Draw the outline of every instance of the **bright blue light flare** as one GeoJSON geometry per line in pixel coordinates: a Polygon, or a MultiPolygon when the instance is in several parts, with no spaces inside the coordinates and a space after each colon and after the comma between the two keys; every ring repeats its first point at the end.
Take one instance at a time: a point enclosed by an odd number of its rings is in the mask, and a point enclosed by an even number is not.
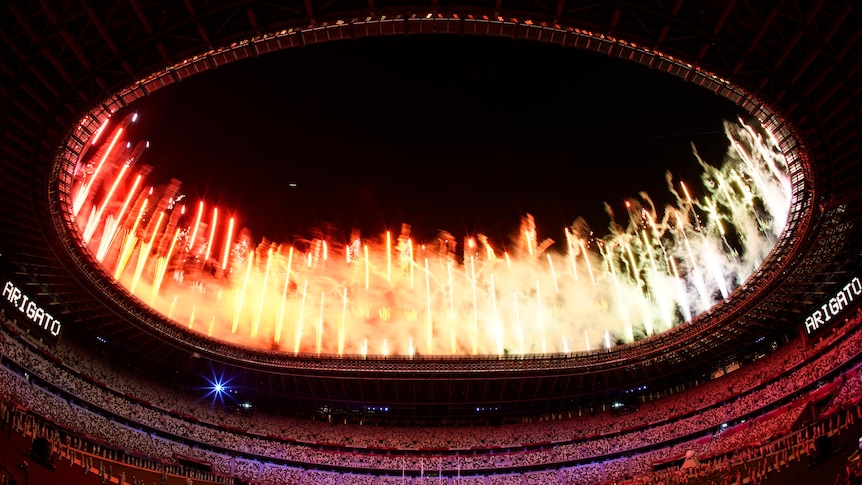
{"type": "Polygon", "coordinates": [[[223,371],[217,373],[213,368],[211,377],[204,377],[206,384],[203,388],[206,392],[202,399],[206,400],[210,400],[210,405],[214,407],[217,403],[221,406],[224,406],[226,400],[233,401],[232,390],[229,385],[232,378],[225,378],[223,371]]]}

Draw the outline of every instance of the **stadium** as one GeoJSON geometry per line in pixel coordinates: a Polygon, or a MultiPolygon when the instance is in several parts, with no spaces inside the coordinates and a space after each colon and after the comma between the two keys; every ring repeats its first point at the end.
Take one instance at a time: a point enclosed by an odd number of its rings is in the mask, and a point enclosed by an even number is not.
{"type": "MultiPolygon", "coordinates": [[[[482,4],[305,2],[287,5],[251,2],[161,4],[133,1],[101,4],[12,2],[2,9],[3,196],[0,259],[3,281],[3,403],[9,429],[47,437],[58,460],[104,471],[108,463],[164,472],[165,480],[264,483],[595,483],[628,480],[695,480],[709,472],[753,480],[770,466],[789,468],[825,446],[818,439],[850,427],[858,410],[860,341],[858,329],[859,214],[860,86],[859,13],[851,4],[786,2],[773,6],[735,2],[631,4],[627,2],[542,4],[538,2],[482,4]],[[277,352],[235,345],[178,327],[112,279],[77,232],[73,196],[77,164],[112,115],[174,83],[249,58],[330,41],[386,36],[390,42],[419,35],[500,37],[588,51],[669,74],[728,100],[771,132],[788,168],[791,193],[787,222],[759,268],[720,302],[684,323],[634,342],[621,342],[598,349],[510,353],[466,352],[389,355],[306,352],[277,352]],[[687,456],[708,464],[687,475],[675,474],[687,456]]],[[[131,480],[109,472],[113,481],[131,480]]]]}

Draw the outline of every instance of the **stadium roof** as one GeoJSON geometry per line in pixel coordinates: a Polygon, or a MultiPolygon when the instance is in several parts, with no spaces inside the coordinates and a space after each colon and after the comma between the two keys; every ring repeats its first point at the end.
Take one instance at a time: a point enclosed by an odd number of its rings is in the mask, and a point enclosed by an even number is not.
{"type": "Polygon", "coordinates": [[[67,335],[83,341],[99,335],[132,361],[180,381],[211,372],[227,372],[254,402],[309,412],[322,408],[358,410],[383,405],[411,417],[468,417],[476,407],[493,408],[498,415],[522,415],[600,405],[642,386],[658,391],[707,376],[721,362],[762,349],[772,341],[799,334],[805,315],[848,282],[859,263],[862,132],[862,11],[851,2],[660,1],[548,2],[504,0],[448,3],[395,0],[262,2],[244,1],[168,3],[142,0],[37,2],[12,0],[0,7],[0,152],[2,163],[0,218],[0,269],[65,323],[67,335]],[[178,330],[142,308],[95,270],[65,230],[57,198],[61,149],[86,115],[114,109],[148,93],[147,82],[176,82],[199,71],[270,50],[338,39],[415,33],[478,34],[548,42],[600,52],[674,74],[731,99],[774,129],[797,170],[793,175],[796,195],[788,231],[760,271],[726,303],[694,321],[641,343],[590,353],[499,359],[400,359],[372,360],[289,358],[231,348],[178,330]]]}

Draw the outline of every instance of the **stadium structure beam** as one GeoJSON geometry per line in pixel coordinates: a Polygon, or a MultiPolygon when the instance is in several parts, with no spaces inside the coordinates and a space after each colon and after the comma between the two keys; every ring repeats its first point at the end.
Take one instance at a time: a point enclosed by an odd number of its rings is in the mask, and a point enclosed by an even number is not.
{"type": "Polygon", "coordinates": [[[312,0],[304,0],[305,13],[307,17],[310,24],[314,24],[316,23],[314,14],[314,10],[312,0]]]}
{"type": "MultiPolygon", "coordinates": [[[[60,95],[59,90],[52,84],[47,79],[36,66],[29,62],[27,57],[6,32],[5,29],[0,29],[0,39],[3,39],[10,51],[14,53],[19,60],[26,64],[33,75],[56,97],[60,95]]],[[[31,87],[19,82],[18,87],[25,90],[37,104],[44,105],[46,104],[34,94],[31,87]]],[[[17,77],[13,74],[9,74],[10,79],[17,77]]],[[[9,72],[9,68],[5,67],[3,70],[9,72]]]]}
{"type": "Polygon", "coordinates": [[[246,15],[252,28],[256,34],[260,35],[260,28],[258,22],[257,16],[251,4],[249,2],[246,6],[246,15]]]}
{"type": "Polygon", "coordinates": [[[809,68],[813,61],[821,55],[823,47],[828,45],[834,35],[847,18],[852,10],[852,4],[847,4],[835,19],[831,27],[826,34],[819,39],[819,45],[809,53],[809,54],[802,62],[791,78],[791,82],[796,83],[805,71],[809,68]]]}
{"type": "MultiPolygon", "coordinates": [[[[137,0],[128,0],[145,31],[151,38],[155,37],[154,34],[153,29],[143,10],[137,0]]],[[[160,54],[165,61],[169,61],[169,55],[162,41],[157,39],[153,39],[157,49],[160,54]]]]}
{"type": "MultiPolygon", "coordinates": [[[[736,0],[729,0],[726,4],[721,14],[715,23],[711,31],[713,35],[718,35],[723,27],[736,3],[736,0]]],[[[703,61],[712,43],[706,41],[702,43],[697,55],[697,59],[695,60],[695,64],[698,65],[703,61]]]]}
{"type": "MultiPolygon", "coordinates": [[[[96,13],[89,4],[84,6],[87,15],[92,23],[103,39],[110,50],[114,55],[118,54],[117,46],[104,24],[96,13]]],[[[126,59],[120,59],[119,61],[126,73],[133,79],[136,77],[134,71],[129,63],[126,59]]]]}
{"type": "MultiPolygon", "coordinates": [[[[77,41],[70,34],[66,28],[62,24],[51,6],[44,0],[39,0],[39,4],[53,25],[58,29],[61,36],[66,44],[85,68],[90,72],[92,69],[92,64],[84,53],[77,41]]],[[[105,88],[104,84],[102,87],[105,88]]]]}
{"type": "Polygon", "coordinates": [[[564,10],[565,4],[565,0],[557,0],[554,16],[554,23],[558,22],[562,15],[564,10]]]}
{"type": "Polygon", "coordinates": [[[672,9],[670,13],[670,19],[666,19],[659,31],[655,44],[656,49],[661,49],[668,34],[670,30],[671,26],[671,20],[675,20],[682,6],[684,0],[676,0],[672,9]]]}
{"type": "Polygon", "coordinates": [[[188,12],[192,18],[195,24],[199,34],[204,42],[207,46],[212,47],[210,37],[206,28],[200,20],[198,16],[194,5],[193,0],[184,0],[184,3],[188,12]]]}
{"type": "Polygon", "coordinates": [[[740,58],[734,66],[730,73],[734,76],[737,76],[742,68],[744,64],[745,57],[752,55],[769,28],[780,11],[785,0],[781,0],[775,3],[768,13],[765,19],[761,22],[760,27],[749,43],[745,52],[746,56],[740,58]]]}
{"type": "Polygon", "coordinates": [[[54,68],[63,78],[69,85],[73,84],[73,78],[54,55],[47,49],[41,41],[40,36],[35,32],[30,24],[25,17],[16,6],[10,4],[9,7],[10,10],[24,30],[28,35],[33,43],[39,46],[45,58],[51,63],[54,68]]]}
{"type": "Polygon", "coordinates": [[[811,4],[803,23],[799,25],[791,38],[784,43],[784,48],[780,51],[773,64],[773,70],[778,70],[795,47],[807,28],[812,22],[825,1],[826,0],[817,0],[811,4]]]}

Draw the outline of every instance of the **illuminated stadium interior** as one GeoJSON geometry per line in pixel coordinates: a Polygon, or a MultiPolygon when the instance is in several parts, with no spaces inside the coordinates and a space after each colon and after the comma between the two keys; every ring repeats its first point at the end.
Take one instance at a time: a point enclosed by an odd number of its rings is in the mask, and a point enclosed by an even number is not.
{"type": "MultiPolygon", "coordinates": [[[[247,12],[239,3],[223,10],[178,8],[170,36],[152,28],[150,7],[131,8],[109,29],[92,28],[92,44],[110,46],[90,52],[62,36],[63,59],[47,56],[31,71],[20,66],[34,54],[11,48],[5,71],[22,71],[3,87],[26,101],[7,101],[3,145],[9,191],[4,194],[2,254],[10,284],[37,299],[64,325],[63,338],[134,363],[142,375],[166,376],[179,388],[202,386],[206,377],[225,376],[256,405],[309,417],[321,409],[383,409],[405,419],[472,418],[480,407],[505,417],[601,407],[636,389],[641,394],[687,386],[711,374],[717,365],[796,338],[807,315],[831,289],[845,284],[858,263],[858,114],[857,69],[832,69],[808,36],[750,37],[752,18],[771,18],[757,6],[709,5],[716,23],[704,27],[688,9],[653,9],[617,2],[580,8],[561,0],[557,9],[528,4],[491,9],[477,5],[455,8],[357,5],[331,6],[309,2],[295,10],[247,12]],[[776,183],[763,186],[748,206],[735,206],[759,175],[749,172],[730,191],[719,182],[715,192],[690,184],[700,195],[691,199],[676,178],[671,212],[631,195],[629,213],[618,219],[623,231],[600,240],[578,232],[573,216],[554,229],[532,224],[524,212],[517,243],[491,239],[486,247],[476,232],[449,230],[458,245],[450,251],[432,234],[413,241],[400,224],[421,225],[421,220],[388,220],[353,237],[348,226],[333,240],[319,239],[300,248],[287,239],[265,248],[256,235],[236,254],[223,241],[238,242],[242,221],[231,230],[229,209],[210,200],[188,200],[168,211],[173,188],[150,192],[147,181],[135,182],[140,165],[133,164],[120,176],[124,159],[109,154],[112,142],[135,149],[147,138],[125,139],[117,130],[139,102],[177,83],[242,65],[242,60],[327,41],[418,34],[500,36],[586,51],[645,66],[728,100],[770,134],[761,160],[776,183]],[[203,312],[184,297],[175,299],[178,278],[230,303],[222,313],[203,312]],[[564,296],[545,307],[548,296],[574,290],[602,309],[605,321],[586,328],[568,313],[585,307],[564,296]],[[398,336],[382,336],[372,328],[359,330],[358,320],[385,320],[400,312],[398,336]],[[104,236],[120,211],[126,215],[118,230],[145,225],[136,241],[104,236]],[[183,251],[206,255],[181,276],[173,265],[183,251]],[[743,226],[767,222],[757,230],[769,246],[742,243],[743,226]],[[133,23],[136,40],[119,47],[112,39],[125,21],[133,23]],[[363,292],[378,293],[390,286],[401,292],[390,307],[376,293],[360,304],[363,292]],[[739,272],[709,262],[706,255],[744,261],[739,272]],[[709,215],[769,216],[741,219],[724,228],[709,215]],[[697,238],[730,252],[709,253],[690,247],[697,238]],[[543,252],[544,234],[563,230],[552,251],[543,252]],[[536,275],[526,279],[509,270],[507,257],[536,275]],[[214,278],[196,286],[191,272],[206,269],[214,278]],[[147,258],[138,258],[137,245],[159,247],[147,258]],[[785,196],[767,213],[775,188],[785,196]],[[157,213],[140,210],[150,194],[157,213]],[[95,176],[103,156],[106,162],[102,180],[95,176]],[[221,288],[226,270],[234,286],[221,288]],[[465,255],[471,235],[476,247],[465,255]]],[[[820,17],[832,56],[845,62],[859,56],[843,18],[836,12],[820,17]]],[[[49,18],[36,5],[6,14],[20,28],[3,41],[17,47],[28,36],[25,17],[49,18]]],[[[772,18],[792,31],[807,18],[800,13],[772,18]]],[[[729,128],[731,139],[762,131],[729,128]]],[[[77,21],[105,26],[88,13],[77,21]]]]}
{"type": "MultiPolygon", "coordinates": [[[[360,191],[353,201],[337,195],[346,190],[338,171],[354,171],[337,160],[285,160],[286,171],[248,160],[265,152],[260,141],[235,140],[249,155],[221,140],[201,139],[244,157],[224,164],[204,150],[173,146],[187,155],[149,154],[150,143],[165,143],[136,127],[142,109],[172,118],[171,107],[147,108],[136,103],[106,119],[63,172],[72,173],[71,192],[60,195],[76,224],[72,229],[109,274],[133,295],[182,327],[235,344],[293,354],[365,356],[564,354],[638,341],[688,321],[726,298],[755,271],[782,233],[792,197],[788,166],[773,136],[731,120],[713,138],[725,138],[726,152],[710,165],[695,151],[687,158],[703,172],[689,182],[668,171],[662,189],[670,194],[656,199],[642,187],[621,203],[607,235],[597,235],[582,216],[569,220],[561,231],[539,227],[533,214],[523,213],[511,239],[496,240],[480,231],[461,234],[450,228],[467,217],[458,211],[490,198],[507,214],[510,185],[493,171],[513,171],[524,183],[548,187],[547,177],[570,177],[572,183],[558,188],[560,199],[582,191],[583,177],[623,179],[637,176],[634,165],[655,163],[645,157],[618,168],[625,176],[601,175],[590,153],[570,153],[568,167],[535,159],[543,178],[528,178],[486,144],[485,172],[472,173],[470,161],[425,158],[403,162],[392,160],[362,164],[369,156],[340,130],[360,130],[351,126],[333,130],[331,144],[347,144],[349,163],[361,165],[353,180],[381,165],[386,172],[408,172],[402,179],[377,173],[381,204],[405,199],[388,193],[411,190],[430,169],[469,180],[477,194],[450,194],[440,182],[439,193],[425,192],[426,205],[439,205],[450,217],[434,235],[424,220],[392,220],[392,229],[366,235],[357,227],[342,229],[317,219],[315,232],[289,241],[263,239],[244,226],[238,209],[202,197],[192,198],[176,177],[161,183],[151,172],[171,173],[159,156],[187,166],[182,173],[203,177],[220,170],[251,185],[250,192],[274,191],[293,203],[279,205],[275,195],[263,194],[253,210],[290,220],[333,211],[301,200],[291,192],[314,191],[320,198],[341,200],[343,213],[363,204],[360,191]],[[264,177],[283,177],[281,183],[263,188],[242,172],[260,171],[264,177]],[[308,176],[303,164],[331,165],[331,171],[308,176]],[[432,235],[425,239],[413,233],[413,225],[432,235]],[[480,185],[499,184],[500,193],[480,185]]],[[[285,135],[294,125],[277,125],[271,114],[265,118],[272,144],[302,153],[304,146],[285,135]]],[[[219,89],[189,82],[176,86],[184,99],[201,90],[219,89]]],[[[246,85],[231,86],[231,92],[249,90],[261,78],[279,76],[263,70],[246,85]]],[[[433,122],[401,119],[419,133],[432,131],[433,122]]],[[[414,41],[407,49],[422,59],[431,50],[414,41]]],[[[441,144],[439,134],[427,140],[414,135],[417,146],[441,144]]],[[[229,112],[220,123],[227,125],[249,122],[229,112]]],[[[228,188],[209,187],[210,193],[244,189],[235,181],[228,188]]],[[[503,134],[487,144],[496,146],[514,138],[503,134]]],[[[383,72],[377,82],[404,83],[383,72]]],[[[458,127],[478,138],[487,136],[482,130],[458,127]]],[[[684,140],[704,133],[669,133],[684,140]]],[[[442,42],[427,39],[426,45],[448,49],[442,42]]],[[[500,43],[480,46],[501,49],[512,45],[500,43]]],[[[298,72],[310,71],[306,65],[291,65],[298,72]]],[[[622,105],[617,117],[632,117],[622,105]]],[[[569,55],[563,63],[576,63],[580,58],[569,55]]],[[[380,132],[396,132],[395,127],[381,126],[380,132]]],[[[195,133],[184,124],[172,129],[195,133]]],[[[298,108],[284,102],[283,113],[298,108]]],[[[455,157],[463,143],[449,148],[455,157]]],[[[388,212],[372,206],[364,212],[388,212]]],[[[583,105],[579,115],[592,116],[583,105]]],[[[588,68],[612,70],[601,64],[588,68]]],[[[334,51],[317,51],[322,58],[334,51]]],[[[534,157],[545,156],[539,146],[534,157]]]]}
{"type": "MultiPolygon", "coordinates": [[[[783,247],[768,255],[777,239],[791,240],[799,223],[806,221],[805,161],[784,123],[764,108],[749,114],[766,123],[766,133],[731,123],[724,128],[730,145],[722,160],[702,164],[704,186],[692,188],[668,175],[672,202],[658,208],[647,193],[624,200],[624,211],[606,237],[595,236],[583,220],[568,221],[561,245],[541,236],[532,215],[525,213],[509,248],[480,234],[443,232],[433,239],[412,241],[410,221],[396,221],[402,228],[364,237],[355,227],[346,239],[319,237],[297,248],[289,241],[260,242],[210,200],[186,201],[179,180],[155,188],[143,177],[150,169],[139,163],[150,141],[123,136],[139,118],[133,101],[147,93],[154,93],[180,72],[190,75],[201,70],[199,55],[154,74],[113,97],[123,104],[98,106],[78,123],[82,134],[70,137],[58,163],[60,204],[72,238],[88,249],[68,248],[93,264],[103,263],[100,286],[122,282],[122,300],[153,307],[159,324],[192,330],[187,339],[211,338],[237,345],[254,361],[261,355],[243,348],[266,349],[265,358],[336,356],[361,363],[395,357],[446,362],[446,355],[502,357],[550,354],[565,367],[581,368],[580,359],[601,361],[614,346],[638,353],[641,343],[628,350],[624,344],[668,331],[684,322],[707,328],[720,322],[720,317],[697,317],[725,299],[727,307],[747,299],[746,291],[731,295],[767,257],[774,264],[785,258],[783,247]],[[126,105],[122,119],[113,120],[111,115],[126,105]]],[[[712,74],[691,67],[661,53],[626,44],[634,53],[665,61],[667,70],[696,73],[707,87],[745,107],[755,101],[749,94],[712,74]]],[[[236,52],[267,41],[274,48],[290,31],[257,37],[208,54],[223,61],[246,57],[236,52]]],[[[603,39],[601,35],[581,30],[569,33],[589,44],[603,39]]],[[[744,290],[758,292],[761,278],[753,278],[744,290]]]]}
{"type": "Polygon", "coordinates": [[[653,1],[505,0],[449,3],[392,0],[169,2],[130,0],[12,2],[0,8],[0,420],[8,427],[0,453],[0,478],[28,476],[33,484],[100,473],[123,483],[119,470],[162,483],[333,485],[559,485],[753,482],[767,475],[827,476],[822,438],[831,437],[839,471],[862,430],[862,169],[862,11],[851,2],[653,1]],[[57,468],[44,467],[33,454],[38,433],[47,437],[57,468]],[[259,138],[233,146],[250,132],[273,140],[272,150],[259,138]],[[707,128],[689,114],[703,111],[715,116],[707,128]],[[428,204],[446,186],[451,200],[428,204]],[[196,128],[211,147],[192,144],[196,128]],[[449,145],[458,137],[481,143],[449,145]],[[333,131],[347,141],[327,143],[333,131]]]}

